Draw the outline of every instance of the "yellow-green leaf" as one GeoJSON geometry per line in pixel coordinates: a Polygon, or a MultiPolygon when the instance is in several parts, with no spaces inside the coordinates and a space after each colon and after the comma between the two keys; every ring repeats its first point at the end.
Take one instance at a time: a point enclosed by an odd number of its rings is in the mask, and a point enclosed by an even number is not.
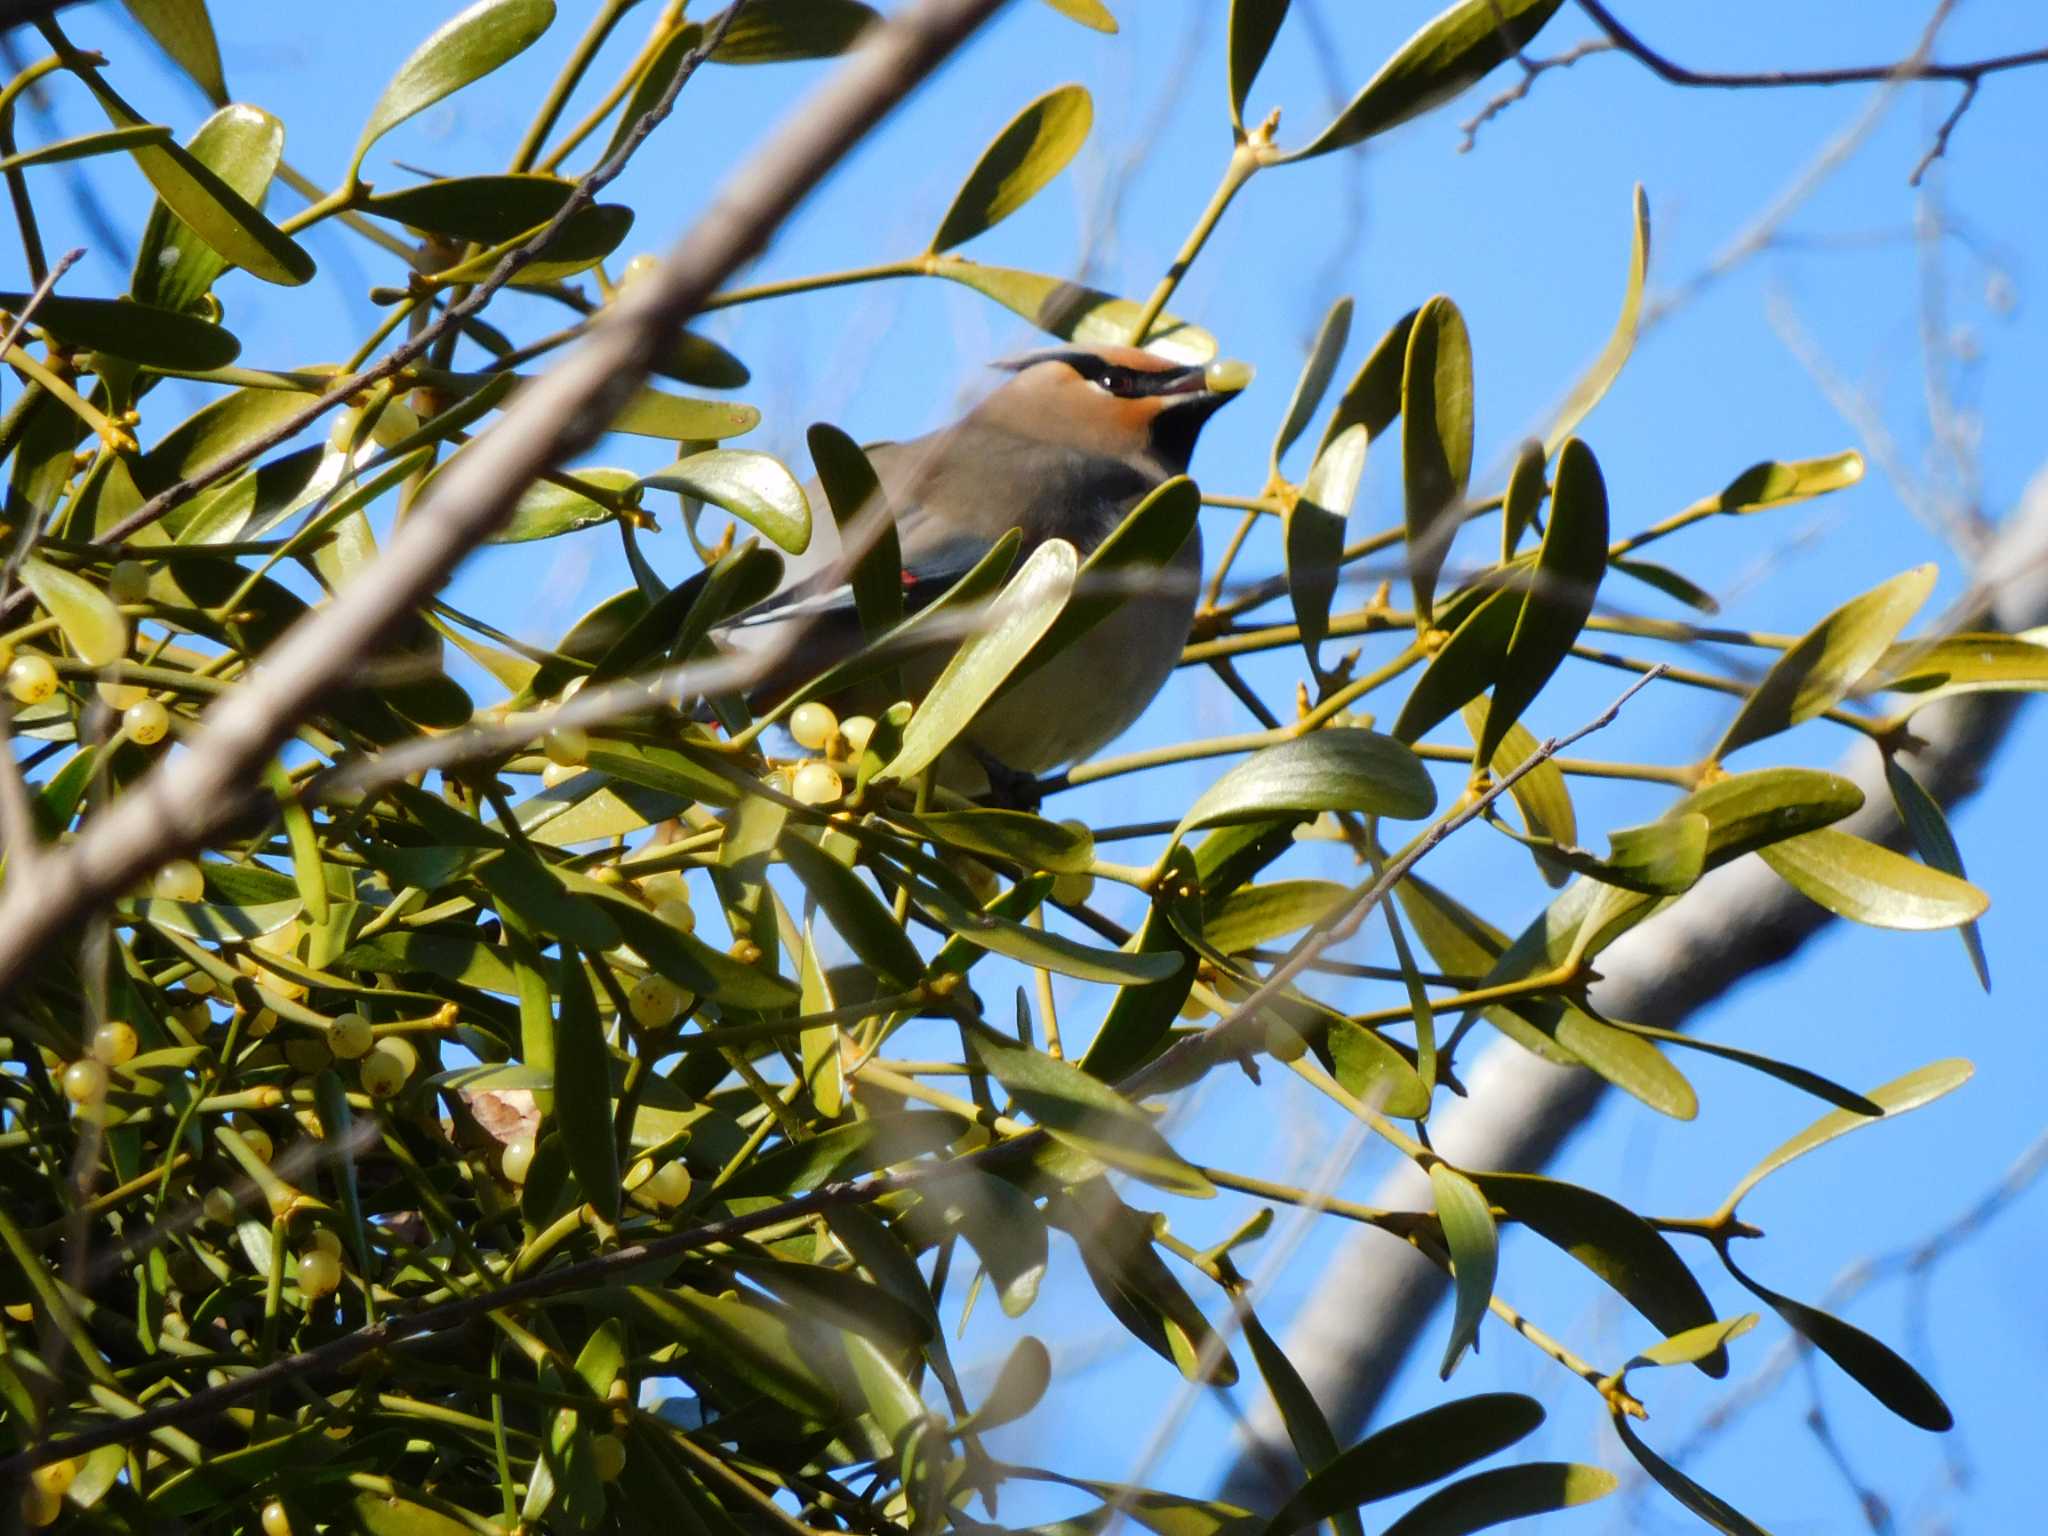
{"type": "MultiPolygon", "coordinates": [[[[1883,762],[1894,805],[1916,849],[1928,865],[1961,880],[1967,878],[1959,850],[1940,805],[1894,755],[1887,753],[1883,762]]],[[[1990,990],[1988,966],[1978,926],[1974,921],[1962,925],[1959,932],[1976,975],[1986,993],[1990,990]]]]}
{"type": "MultiPolygon", "coordinates": [[[[35,322],[72,346],[149,366],[195,371],[227,366],[240,352],[240,343],[227,330],[198,318],[121,299],[83,299],[52,294],[35,307],[35,322]]],[[[0,306],[19,314],[27,304],[28,294],[0,292],[0,306]]]]}
{"type": "Polygon", "coordinates": [[[1620,314],[1610,338],[1589,369],[1572,388],[1545,440],[1546,453],[1554,454],[1611,387],[1633,350],[1639,325],[1650,250],[1650,218],[1645,191],[1639,182],[1633,193],[1633,239],[1630,266],[1620,314]]]}
{"type": "Polygon", "coordinates": [[[1896,1117],[1945,1096],[1969,1080],[1975,1070],[1969,1062],[1957,1057],[1933,1062],[1873,1090],[1866,1097],[1882,1110],[1881,1117],[1840,1109],[1829,1112],[1771,1152],[1740,1181],[1723,1204],[1730,1212],[1761,1180],[1800,1157],[1845,1134],[1884,1119],[1896,1117]]]}
{"type": "Polygon", "coordinates": [[[1057,537],[1040,543],[981,616],[974,631],[949,660],[905,728],[899,754],[882,770],[882,778],[902,780],[918,774],[970,727],[974,717],[1032,651],[1072,597],[1080,562],[1073,545],[1057,537]]]}
{"type": "Polygon", "coordinates": [[[532,45],[547,29],[555,17],[555,0],[478,0],[435,30],[401,65],[373,107],[351,161],[347,180],[357,181],[365,157],[375,141],[395,127],[458,90],[493,71],[532,45]]]}
{"type": "Polygon", "coordinates": [[[1412,1507],[1384,1531],[1384,1536],[1462,1536],[1492,1526],[1584,1504],[1607,1496],[1618,1487],[1618,1479],[1602,1468],[1577,1463],[1533,1462],[1489,1470],[1448,1485],[1412,1507]]]}
{"type": "MultiPolygon", "coordinates": [[[[164,200],[154,203],[137,252],[131,278],[131,295],[142,303],[183,311],[201,307],[208,291],[227,266],[227,259],[193,230],[164,200]]],[[[195,131],[185,146],[190,155],[253,207],[261,208],[281,158],[285,127],[274,115],[243,103],[223,106],[195,131]]]]}
{"type": "Polygon", "coordinates": [[[1839,607],[1779,658],[1745,701],[1712,755],[1717,759],[1827,711],[1840,701],[1880,660],[1932,591],[1938,572],[1931,563],[1905,572],[1839,607]]]}
{"type": "Polygon", "coordinates": [[[957,193],[928,248],[935,253],[950,250],[999,223],[1035,196],[1070,162],[1086,138],[1093,120],[1092,100],[1083,86],[1071,84],[1054,88],[1031,103],[1010,122],[984,152],[957,193]]]}
{"type": "Polygon", "coordinates": [[[1261,1536],[1285,1536],[1322,1518],[1431,1483],[1523,1439],[1542,1423],[1545,1411],[1533,1398],[1513,1393],[1489,1393],[1453,1401],[1390,1425],[1345,1450],[1313,1475],[1271,1516],[1261,1536]]]}
{"type": "MultiPolygon", "coordinates": [[[[612,520],[619,515],[615,509],[578,491],[551,481],[537,481],[520,495],[507,522],[487,541],[494,544],[510,544],[552,538],[612,520]]],[[[578,467],[572,477],[615,494],[625,492],[638,482],[631,470],[599,467],[578,467]]]]}
{"type": "Polygon", "coordinates": [[[1042,1342],[1030,1335],[1023,1335],[1013,1347],[979,1406],[956,1426],[956,1433],[974,1432],[981,1433],[1025,1417],[1036,1407],[1051,1383],[1051,1355],[1042,1342]]]}
{"type": "Polygon", "coordinates": [[[1529,42],[1557,10],[1563,0],[1461,0],[1421,28],[1391,57],[1320,135],[1285,158],[1295,161],[1352,145],[1406,121],[1459,94],[1529,42]]]}
{"type": "Polygon", "coordinates": [[[1544,445],[1533,439],[1525,439],[1519,448],[1503,498],[1502,517],[1501,559],[1504,565],[1513,559],[1523,533],[1534,526],[1538,509],[1548,490],[1545,474],[1547,455],[1544,445]]]}
{"type": "MultiPolygon", "coordinates": [[[[925,258],[924,271],[975,289],[1053,336],[1087,345],[1127,345],[1142,308],[1136,303],[1074,283],[1028,271],[980,264],[947,253],[925,258]]],[[[1153,323],[1143,343],[1148,350],[1178,363],[1204,364],[1216,357],[1218,349],[1214,335],[1176,316],[1162,313],[1153,323]]]]}
{"type": "Polygon", "coordinates": [[[169,126],[158,124],[134,124],[71,137],[0,157],[0,174],[39,165],[67,162],[109,153],[129,151],[137,147],[167,144],[175,138],[169,126]]]}
{"type": "Polygon", "coordinates": [[[19,575],[47,613],[54,619],[73,650],[92,667],[106,667],[126,655],[129,634],[127,622],[106,592],[81,576],[31,556],[22,562],[19,575]]]}
{"type": "Polygon", "coordinates": [[[1435,585],[1459,521],[1470,474],[1473,446],[1473,373],[1469,336],[1461,314],[1449,299],[1439,295],[1423,305],[1410,329],[1402,371],[1401,395],[1403,476],[1408,559],[1418,625],[1430,622],[1435,585]]]}
{"type": "Polygon", "coordinates": [[[1517,621],[1503,655],[1478,753],[1489,762],[1508,729],[1546,685],[1572,647],[1591,612],[1606,565],[1608,507],[1604,480],[1592,453],[1579,439],[1567,439],[1558,457],[1549,521],[1517,621]]]}
{"type": "Polygon", "coordinates": [[[1075,1065],[1005,1041],[984,1028],[967,1035],[968,1051],[1003,1086],[1015,1105],[1055,1137],[1107,1165],[1184,1196],[1208,1198],[1216,1192],[1207,1178],[1181,1158],[1158,1132],[1150,1118],[1105,1083],[1075,1065]]]}
{"type": "Polygon", "coordinates": [[[1720,493],[1702,499],[1686,509],[1687,514],[1705,512],[1740,515],[1787,506],[1855,484],[1862,479],[1865,465],[1860,453],[1851,451],[1809,460],[1759,462],[1735,477],[1720,493]]]}
{"type": "Polygon", "coordinates": [[[1283,536],[1290,601],[1310,668],[1320,677],[1319,649],[1328,631],[1329,610],[1335,591],[1348,516],[1365,463],[1369,437],[1361,424],[1344,431],[1317,456],[1298,497],[1289,507],[1283,521],[1283,536]]]}
{"type": "Polygon", "coordinates": [[[1352,378],[1326,426],[1318,453],[1351,425],[1364,424],[1369,440],[1378,438],[1400,414],[1406,353],[1419,310],[1411,310],[1401,317],[1387,331],[1352,378]]]}
{"type": "Polygon", "coordinates": [[[1488,1201],[1475,1184],[1447,1163],[1431,1162],[1428,1172],[1439,1221],[1453,1265],[1456,1300],[1451,1333],[1440,1367],[1440,1378],[1448,1380],[1467,1346],[1476,1348],[1478,1329],[1487,1313],[1497,1271],[1498,1234],[1488,1201]]]}
{"type": "Polygon", "coordinates": [[[1222,826],[1286,816],[1308,818],[1326,811],[1350,811],[1411,821],[1429,815],[1436,805],[1436,790],[1419,758],[1393,738],[1363,729],[1329,728],[1263,749],[1226,772],[1200,796],[1180,821],[1176,836],[1203,827],[1222,826]]]}
{"type": "Polygon", "coordinates": [[[1913,860],[1880,845],[1833,828],[1822,828],[1759,850],[1766,863],[1797,890],[1833,913],[1870,926],[1916,931],[1956,927],[1979,918],[1988,906],[1988,896],[1968,882],[1913,860]]]}
{"type": "Polygon", "coordinates": [[[811,508],[801,485],[778,459],[760,451],[718,448],[691,455],[640,482],[716,505],[759,530],[784,550],[794,554],[807,550],[811,536],[811,508]]]}
{"type": "Polygon", "coordinates": [[[1906,694],[1905,709],[1909,715],[1937,699],[1974,692],[2028,692],[2048,689],[2048,634],[2033,630],[2024,635],[1965,633],[1928,641],[1893,644],[1856,689],[1859,693],[1881,689],[1906,694]]]}

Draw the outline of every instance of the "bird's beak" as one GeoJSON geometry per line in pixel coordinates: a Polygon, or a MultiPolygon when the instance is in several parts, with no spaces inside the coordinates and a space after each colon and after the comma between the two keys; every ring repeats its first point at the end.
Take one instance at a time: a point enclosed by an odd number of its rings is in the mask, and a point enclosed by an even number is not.
{"type": "Polygon", "coordinates": [[[1254,371],[1251,365],[1237,360],[1219,359],[1199,368],[1190,366],[1173,375],[1170,383],[1156,391],[1165,396],[1212,396],[1218,403],[1242,391],[1252,381],[1254,371]]]}

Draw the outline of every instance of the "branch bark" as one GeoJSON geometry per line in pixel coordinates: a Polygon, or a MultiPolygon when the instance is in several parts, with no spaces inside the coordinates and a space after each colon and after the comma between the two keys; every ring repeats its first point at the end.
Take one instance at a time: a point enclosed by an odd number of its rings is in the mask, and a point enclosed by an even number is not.
{"type": "Polygon", "coordinates": [[[95,908],[116,898],[162,861],[198,847],[217,830],[278,747],[329,691],[344,682],[390,627],[439,587],[460,561],[503,523],[523,487],[595,440],[646,376],[660,340],[691,317],[715,288],[758,252],[797,204],[876,123],[997,9],[1003,0],[918,0],[887,23],[729,179],[710,208],[650,277],[634,287],[563,362],[519,394],[496,428],[450,464],[374,565],[266,653],[248,677],[207,712],[185,751],[170,757],[86,827],[70,847],[45,859],[37,882],[11,881],[0,893],[0,990],[14,983],[35,954],[95,908]]]}
{"type": "MultiPolygon", "coordinates": [[[[1792,957],[1832,921],[1830,914],[1799,895],[1754,857],[1718,869],[1668,911],[1631,932],[1602,955],[1595,1002],[1606,1015],[1678,1029],[1749,978],[1792,957]]],[[[1442,1273],[1400,1242],[1367,1233],[1341,1253],[1298,1315],[1284,1342],[1341,1443],[1350,1443],[1368,1424],[1448,1290],[1442,1273]]],[[[1546,1166],[1599,1103],[1606,1084],[1590,1071],[1555,1067],[1502,1040],[1486,1050],[1467,1076],[1469,1097],[1451,1102],[1429,1122],[1438,1150],[1462,1167],[1532,1171],[1546,1166]]],[[[1911,759],[1916,776],[1945,807],[1975,792],[2011,729],[2022,695],[1980,694],[1937,703],[1914,718],[1923,744],[1911,759]]],[[[1979,565],[1989,589],[1959,621],[1964,629],[1985,623],[2013,632],[2048,622],[2048,471],[2042,471],[1979,565]]],[[[1222,1479],[1222,1498],[1248,1508],[1271,1510],[1300,1482],[1300,1470],[1278,1414],[1263,1401],[1246,1422],[1238,1455],[1222,1479]]],[[[1866,807],[1843,828],[1897,846],[1903,839],[1876,756],[1865,746],[1839,769],[1865,789],[1866,807]]],[[[1366,1202],[1384,1209],[1429,1209],[1427,1180],[1404,1164],[1366,1202]]]]}

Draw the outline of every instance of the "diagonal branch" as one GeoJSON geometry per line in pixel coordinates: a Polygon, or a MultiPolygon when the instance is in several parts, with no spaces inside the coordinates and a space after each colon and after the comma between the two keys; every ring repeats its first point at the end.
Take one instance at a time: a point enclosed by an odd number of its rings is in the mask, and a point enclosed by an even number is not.
{"type": "Polygon", "coordinates": [[[502,524],[522,488],[596,439],[646,373],[661,341],[693,314],[720,283],[760,251],[783,220],[853,146],[999,6],[1002,0],[918,0],[884,26],[728,180],[710,208],[657,271],[632,289],[564,361],[511,401],[501,422],[449,465],[376,562],[326,606],[284,636],[245,680],[210,708],[183,753],[166,760],[87,826],[69,849],[47,859],[35,888],[11,881],[0,894],[0,989],[12,983],[44,945],[89,911],[126,891],[150,868],[201,845],[298,722],[351,674],[389,628],[435,590],[462,559],[502,524]]]}

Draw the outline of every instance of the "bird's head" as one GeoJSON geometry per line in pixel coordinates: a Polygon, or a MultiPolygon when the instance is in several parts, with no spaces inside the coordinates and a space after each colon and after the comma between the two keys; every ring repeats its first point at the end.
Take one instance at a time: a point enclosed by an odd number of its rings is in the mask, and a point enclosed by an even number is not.
{"type": "Polygon", "coordinates": [[[1034,352],[999,365],[1015,375],[984,402],[977,415],[1010,431],[1081,451],[1136,462],[1150,458],[1171,474],[1186,472],[1202,424],[1249,383],[1253,372],[1245,363],[1219,360],[1203,365],[1181,364],[1132,346],[1068,346],[1034,352]]]}

